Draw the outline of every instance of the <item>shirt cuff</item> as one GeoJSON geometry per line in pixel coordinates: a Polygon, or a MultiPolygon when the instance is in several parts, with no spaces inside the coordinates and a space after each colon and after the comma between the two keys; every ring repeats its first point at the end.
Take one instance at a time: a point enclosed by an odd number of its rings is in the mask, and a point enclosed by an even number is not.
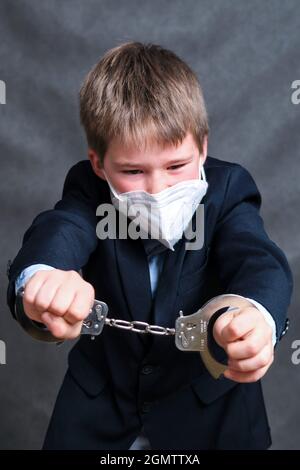
{"type": "Polygon", "coordinates": [[[275,346],[277,340],[276,337],[276,325],[274,320],[272,316],[268,311],[266,308],[256,301],[250,298],[247,298],[247,300],[253,304],[263,315],[265,319],[266,322],[271,326],[272,330],[272,345],[275,346]]]}
{"type": "Polygon", "coordinates": [[[31,277],[37,272],[41,270],[49,270],[56,269],[53,267],[48,265],[42,264],[34,264],[24,269],[18,277],[15,282],[15,293],[17,294],[18,291],[22,286],[23,288],[29,279],[31,277]]]}

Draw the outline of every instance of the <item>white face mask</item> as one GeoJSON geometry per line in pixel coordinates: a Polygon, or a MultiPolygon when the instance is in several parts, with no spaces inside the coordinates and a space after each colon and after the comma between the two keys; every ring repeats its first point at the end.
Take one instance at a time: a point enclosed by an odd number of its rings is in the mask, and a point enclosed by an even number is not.
{"type": "Polygon", "coordinates": [[[120,193],[118,193],[109,181],[105,172],[106,179],[111,191],[111,199],[114,207],[126,216],[133,220],[132,223],[139,227],[144,238],[155,238],[172,250],[176,242],[182,238],[183,233],[187,227],[196,209],[207,192],[208,185],[203,166],[199,166],[199,175],[197,179],[183,181],[165,189],[158,193],[152,194],[142,190],[137,190],[120,193]]]}

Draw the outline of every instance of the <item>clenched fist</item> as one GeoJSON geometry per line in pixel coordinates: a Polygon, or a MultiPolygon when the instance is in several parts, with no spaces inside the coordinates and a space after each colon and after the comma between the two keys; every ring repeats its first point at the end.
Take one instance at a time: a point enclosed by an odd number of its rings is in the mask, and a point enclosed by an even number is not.
{"type": "Polygon", "coordinates": [[[272,328],[266,321],[262,313],[254,307],[250,306],[241,306],[240,310],[237,310],[223,314],[215,321],[213,332],[215,340],[226,352],[228,356],[228,367],[224,373],[225,377],[238,382],[253,382],[259,380],[266,372],[273,362],[274,356],[274,350],[272,342],[272,328]]]}
{"type": "Polygon", "coordinates": [[[45,324],[52,334],[54,336],[59,339],[73,339],[80,335],[83,320],[87,317],[94,301],[94,287],[83,279],[76,271],[65,271],[57,269],[52,270],[41,270],[34,274],[25,285],[23,300],[24,309],[27,316],[31,319],[45,324]]]}

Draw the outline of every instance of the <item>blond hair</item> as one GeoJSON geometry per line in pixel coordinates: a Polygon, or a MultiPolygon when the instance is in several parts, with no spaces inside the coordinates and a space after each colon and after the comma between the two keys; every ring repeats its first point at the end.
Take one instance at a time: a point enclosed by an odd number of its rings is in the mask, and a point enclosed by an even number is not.
{"type": "Polygon", "coordinates": [[[176,54],[155,44],[143,44],[139,42],[129,42],[108,50],[102,58],[91,70],[86,77],[80,89],[80,118],[86,134],[89,147],[96,151],[102,162],[109,143],[115,137],[126,146],[132,144],[141,149],[145,148],[154,143],[163,147],[170,144],[178,145],[190,131],[202,153],[203,141],[209,130],[205,105],[200,84],[195,74],[186,63],[181,60],[176,54]]]}

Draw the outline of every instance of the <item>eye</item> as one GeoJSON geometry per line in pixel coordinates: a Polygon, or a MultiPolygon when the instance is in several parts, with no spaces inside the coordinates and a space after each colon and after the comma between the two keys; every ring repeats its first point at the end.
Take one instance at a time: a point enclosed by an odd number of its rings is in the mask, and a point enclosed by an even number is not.
{"type": "Polygon", "coordinates": [[[142,173],[142,171],[140,170],[125,170],[121,172],[125,174],[130,174],[134,175],[142,173]]]}
{"type": "Polygon", "coordinates": [[[168,167],[168,169],[173,170],[175,170],[180,168],[184,166],[185,166],[185,162],[184,164],[173,165],[173,166],[168,167]]]}

